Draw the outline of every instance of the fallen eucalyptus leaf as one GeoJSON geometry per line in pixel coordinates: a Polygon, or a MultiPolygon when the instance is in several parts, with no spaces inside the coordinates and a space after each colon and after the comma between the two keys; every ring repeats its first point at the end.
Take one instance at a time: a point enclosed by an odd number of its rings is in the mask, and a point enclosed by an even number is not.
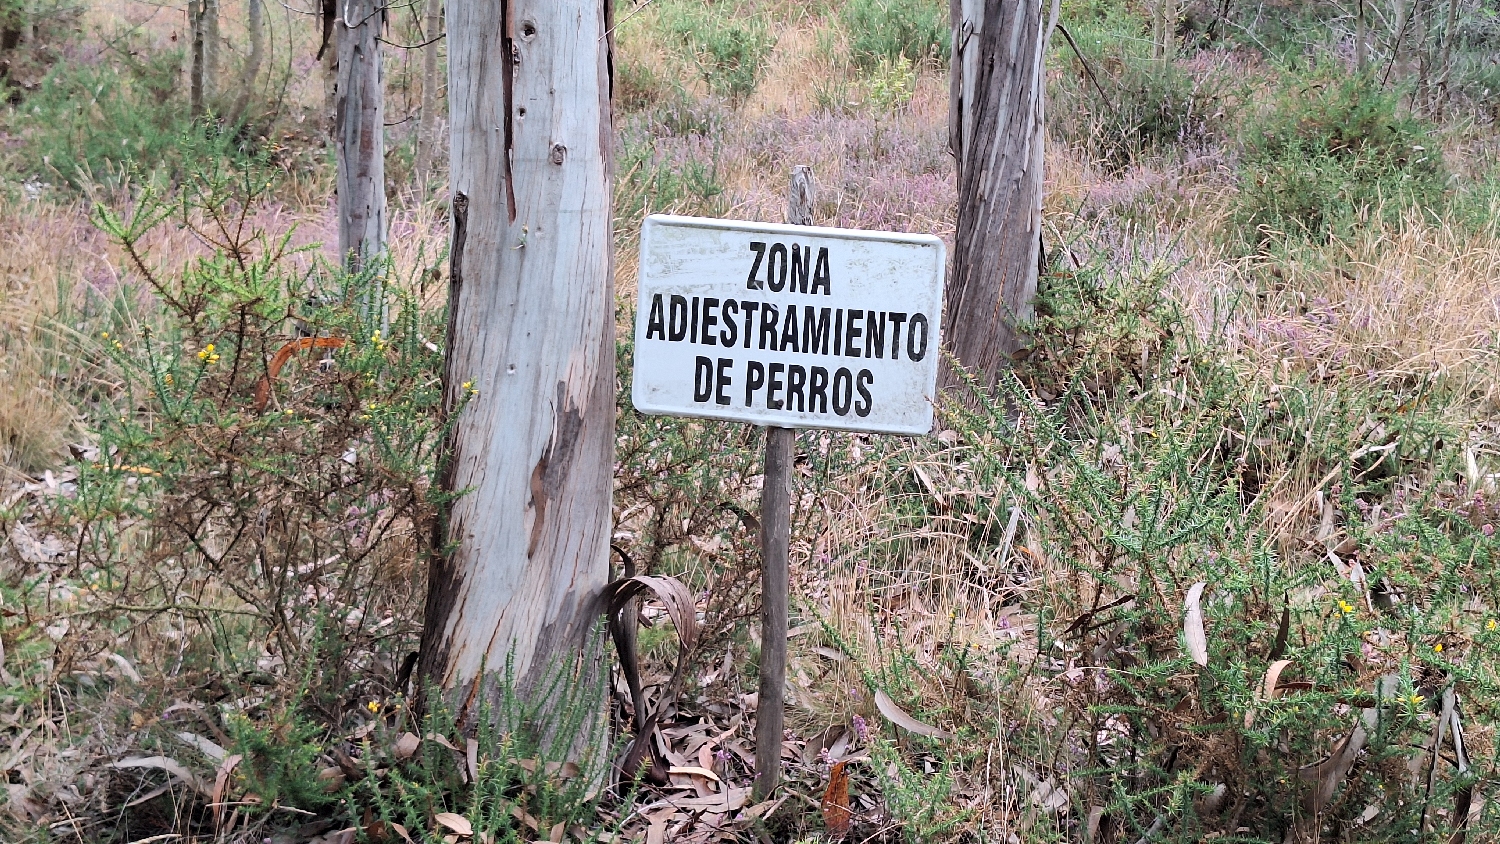
{"type": "Polygon", "coordinates": [[[1186,607],[1184,626],[1184,633],[1188,652],[1193,661],[1202,667],[1208,667],[1207,643],[1201,602],[1202,592],[1206,586],[1206,582],[1197,582],[1189,589],[1185,603],[1186,607]]]}
{"type": "Polygon", "coordinates": [[[933,726],[917,720],[898,706],[884,690],[876,690],[875,695],[876,708],[891,722],[911,732],[937,739],[947,739],[952,738],[952,734],[933,726]]]}

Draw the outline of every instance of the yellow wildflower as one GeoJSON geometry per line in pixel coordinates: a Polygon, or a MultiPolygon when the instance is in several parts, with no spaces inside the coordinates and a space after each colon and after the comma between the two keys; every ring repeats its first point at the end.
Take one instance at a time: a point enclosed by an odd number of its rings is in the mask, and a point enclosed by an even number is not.
{"type": "Polygon", "coordinates": [[[1495,619],[1490,619],[1486,624],[1486,630],[1492,632],[1496,630],[1500,625],[1495,619]]]}
{"type": "Polygon", "coordinates": [[[1442,643],[1438,643],[1434,645],[1433,650],[1436,653],[1440,653],[1443,651],[1443,647],[1442,643]]]}
{"type": "Polygon", "coordinates": [[[1338,607],[1343,614],[1350,614],[1354,612],[1354,607],[1348,602],[1342,599],[1338,600],[1338,607]]]}
{"type": "Polygon", "coordinates": [[[379,701],[372,700],[367,703],[366,708],[373,714],[378,712],[380,708],[379,701]]]}

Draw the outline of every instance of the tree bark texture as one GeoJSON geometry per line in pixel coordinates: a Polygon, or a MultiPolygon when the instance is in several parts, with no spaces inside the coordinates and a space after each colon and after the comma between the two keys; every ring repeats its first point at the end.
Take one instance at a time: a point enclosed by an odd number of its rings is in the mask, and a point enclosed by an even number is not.
{"type": "Polygon", "coordinates": [[[419,188],[423,196],[427,196],[437,140],[438,94],[438,52],[442,43],[437,40],[442,31],[442,0],[426,0],[423,30],[423,39],[429,42],[423,49],[422,94],[417,142],[417,158],[415,167],[419,188]]]}
{"type": "Polygon", "coordinates": [[[220,0],[202,0],[204,54],[203,55],[203,89],[205,98],[212,100],[215,95],[215,88],[217,84],[221,41],[220,24],[220,0]]]}
{"type": "MultiPolygon", "coordinates": [[[[1043,0],[950,0],[954,37],[950,100],[950,144],[958,163],[958,210],[952,269],[946,287],[943,337],[951,353],[988,388],[994,385],[1013,354],[1026,344],[1018,326],[1031,316],[1039,269],[1043,177],[1045,48],[1058,14],[1057,0],[1044,15],[1043,0]]],[[[945,367],[945,384],[955,384],[955,375],[945,367]]]]}
{"type": "Polygon", "coordinates": [[[264,56],[265,42],[263,0],[248,0],[247,23],[250,51],[242,70],[239,91],[225,122],[232,127],[237,125],[243,117],[255,90],[255,85],[264,56]]]}
{"type": "Polygon", "coordinates": [[[583,688],[601,676],[603,650],[590,647],[609,568],[615,393],[614,307],[610,189],[612,173],[611,70],[608,3],[600,0],[449,0],[447,8],[450,122],[450,175],[453,219],[445,405],[454,409],[470,381],[479,394],[462,412],[449,439],[442,487],[462,491],[442,519],[451,552],[435,560],[430,571],[421,664],[426,683],[440,687],[466,724],[482,701],[497,701],[509,661],[516,694],[525,700],[555,671],[568,671],[583,688]]]}
{"type": "Polygon", "coordinates": [[[190,114],[195,118],[202,115],[204,107],[204,90],[205,78],[204,63],[205,41],[204,28],[205,24],[203,0],[188,0],[187,10],[189,41],[189,84],[190,114]]]}
{"type": "MultiPolygon", "coordinates": [[[[335,101],[335,143],[337,159],[336,187],[339,223],[338,251],[349,272],[361,272],[385,252],[387,213],[384,171],[383,71],[378,40],[384,15],[384,0],[349,0],[339,5],[338,34],[338,80],[335,101]]],[[[376,327],[383,326],[383,299],[377,286],[372,288],[363,304],[365,318],[376,327]]]]}

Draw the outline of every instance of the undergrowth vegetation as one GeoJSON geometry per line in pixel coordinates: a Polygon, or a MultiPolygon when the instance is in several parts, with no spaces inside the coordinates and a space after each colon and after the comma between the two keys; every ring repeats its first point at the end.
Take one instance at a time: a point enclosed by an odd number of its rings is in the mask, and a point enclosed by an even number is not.
{"type": "MultiPolygon", "coordinates": [[[[701,630],[685,650],[684,694],[669,699],[680,643],[665,603],[641,600],[641,683],[663,716],[654,738],[666,784],[617,772],[635,704],[617,671],[605,715],[580,702],[604,697],[558,671],[549,716],[506,694],[503,717],[460,725],[413,684],[427,562],[435,551],[441,440],[474,391],[460,377],[444,414],[446,206],[393,179],[389,258],[351,276],[331,256],[329,121],[314,27],[271,18],[267,71],[234,121],[226,83],[193,118],[184,89],[181,21],[142,5],[0,0],[0,656],[0,735],[8,796],[0,837],[16,842],[779,841],[1491,841],[1500,691],[1500,427],[1500,176],[1494,120],[1496,10],[1480,2],[1424,11],[1427,29],[1394,37],[1374,15],[1362,72],[1349,16],[1306,2],[1244,9],[1188,4],[1155,28],[1156,7],[1097,0],[1063,3],[1048,57],[1045,260],[1030,345],[993,395],[962,388],[943,399],[931,438],[799,432],[794,477],[792,622],[781,793],[753,802],[762,431],[750,426],[641,415],[630,409],[630,332],[619,333],[613,565],[683,582],[701,630]]],[[[813,165],[817,223],[952,235],[954,191],[948,137],[949,10],[934,0],[856,0],[819,4],[658,0],[616,8],[614,192],[620,326],[631,325],[636,236],[645,214],[667,212],[781,221],[790,166],[813,165]]],[[[410,170],[416,56],[390,45],[391,174],[410,170]]],[[[429,40],[405,11],[392,15],[392,43],[429,40]]]]}

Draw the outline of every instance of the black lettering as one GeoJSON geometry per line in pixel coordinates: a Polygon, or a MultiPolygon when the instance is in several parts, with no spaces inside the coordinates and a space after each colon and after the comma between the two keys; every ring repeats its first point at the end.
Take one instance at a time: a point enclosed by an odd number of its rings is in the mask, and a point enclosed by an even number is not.
{"type": "Polygon", "coordinates": [[[698,402],[707,402],[713,394],[713,361],[703,356],[695,357],[694,392],[693,401],[698,402]]]}
{"type": "Polygon", "coordinates": [[[788,305],[783,320],[780,341],[780,347],[782,351],[801,352],[800,339],[798,335],[797,310],[796,305],[788,305]]]}
{"type": "Polygon", "coordinates": [[[724,326],[720,333],[719,338],[720,343],[726,347],[733,347],[737,340],[737,324],[729,311],[733,310],[737,316],[739,304],[737,300],[727,299],[722,304],[722,314],[724,326]]]}
{"type": "Polygon", "coordinates": [[[740,300],[739,305],[744,314],[743,328],[744,330],[744,348],[748,349],[751,347],[755,314],[761,303],[754,301],[740,300]]]}
{"type": "Polygon", "coordinates": [[[702,325],[700,335],[700,343],[707,345],[716,345],[715,338],[711,331],[718,323],[718,317],[712,312],[719,307],[719,300],[711,297],[704,297],[702,307],[702,325]]]}
{"type": "Polygon", "coordinates": [[[745,396],[745,404],[746,408],[753,407],[753,398],[755,391],[765,385],[765,369],[763,363],[752,360],[747,362],[747,374],[745,396]]]}
{"type": "Polygon", "coordinates": [[[864,356],[884,359],[884,341],[887,321],[885,312],[867,311],[865,325],[865,347],[864,356]]]}
{"type": "Polygon", "coordinates": [[[658,293],[653,295],[648,320],[646,339],[657,339],[666,340],[665,322],[662,295],[658,293]]]}
{"type": "Polygon", "coordinates": [[[729,358],[718,358],[717,363],[717,371],[715,381],[715,402],[720,405],[731,405],[731,400],[726,389],[731,386],[732,380],[729,371],[733,366],[733,360],[729,358]]]}
{"type": "Polygon", "coordinates": [[[891,352],[891,357],[894,361],[899,359],[900,346],[901,326],[907,319],[907,314],[903,312],[890,312],[889,316],[892,327],[891,352]]]}
{"type": "Polygon", "coordinates": [[[785,363],[770,363],[767,384],[766,407],[770,409],[783,409],[783,400],[777,396],[783,388],[781,376],[785,369],[785,363]]]}
{"type": "Polygon", "coordinates": [[[849,309],[847,322],[845,327],[844,348],[844,356],[861,357],[859,343],[863,330],[858,321],[862,318],[864,311],[859,309],[849,309]]]}
{"type": "Polygon", "coordinates": [[[801,412],[805,411],[805,406],[803,394],[803,389],[807,380],[807,371],[802,365],[788,365],[787,395],[786,410],[793,410],[793,402],[795,398],[796,411],[801,412]]]}
{"type": "Polygon", "coordinates": [[[832,401],[834,412],[841,417],[848,414],[852,400],[853,375],[848,368],[839,368],[834,375],[832,387],[832,401]]]}
{"type": "Polygon", "coordinates": [[[777,344],[778,337],[777,328],[779,314],[776,306],[769,303],[763,303],[761,309],[759,340],[759,349],[779,350],[777,344]]]}
{"type": "Polygon", "coordinates": [[[831,308],[823,308],[815,314],[813,308],[804,305],[802,312],[802,341],[801,350],[808,354],[828,354],[829,324],[831,313],[831,308]]]}
{"type": "Polygon", "coordinates": [[[828,251],[827,247],[819,247],[811,288],[811,293],[816,294],[821,289],[824,295],[831,295],[828,251]]]}
{"type": "Polygon", "coordinates": [[[854,410],[857,416],[863,418],[870,414],[872,407],[872,400],[868,386],[873,384],[873,375],[868,369],[860,371],[856,379],[856,386],[860,399],[855,403],[854,410]]]}
{"type": "Polygon", "coordinates": [[[791,250],[791,278],[789,292],[808,293],[809,274],[812,261],[812,252],[811,247],[805,249],[794,243],[791,250]]]}
{"type": "Polygon", "coordinates": [[[788,268],[788,258],[786,246],[778,242],[771,245],[767,262],[767,283],[771,291],[780,292],[785,288],[788,268]]]}
{"type": "Polygon", "coordinates": [[[927,317],[919,312],[911,316],[910,325],[907,337],[907,350],[908,358],[913,361],[921,361],[925,356],[927,350],[929,330],[927,317]],[[917,337],[919,325],[921,329],[920,345],[918,344],[917,337]]]}
{"type": "Polygon", "coordinates": [[[807,392],[808,408],[809,412],[818,413],[828,413],[828,403],[827,388],[829,383],[828,370],[823,367],[814,366],[810,368],[810,375],[807,392]]]}
{"type": "Polygon", "coordinates": [[[689,335],[689,342],[694,343],[699,343],[698,327],[699,321],[700,298],[695,296],[691,301],[691,317],[689,335]]]}
{"type": "Polygon", "coordinates": [[[835,356],[840,356],[842,347],[843,321],[844,312],[841,308],[835,310],[835,323],[833,335],[833,347],[832,354],[835,356]]]}
{"type": "Polygon", "coordinates": [[[669,302],[668,340],[674,342],[683,341],[687,335],[688,323],[688,301],[681,295],[671,295],[669,302]]]}
{"type": "Polygon", "coordinates": [[[765,254],[766,246],[765,242],[750,242],[750,248],[755,254],[754,262],[750,270],[747,282],[747,289],[753,289],[757,290],[763,288],[763,281],[757,278],[757,274],[765,254]]]}

